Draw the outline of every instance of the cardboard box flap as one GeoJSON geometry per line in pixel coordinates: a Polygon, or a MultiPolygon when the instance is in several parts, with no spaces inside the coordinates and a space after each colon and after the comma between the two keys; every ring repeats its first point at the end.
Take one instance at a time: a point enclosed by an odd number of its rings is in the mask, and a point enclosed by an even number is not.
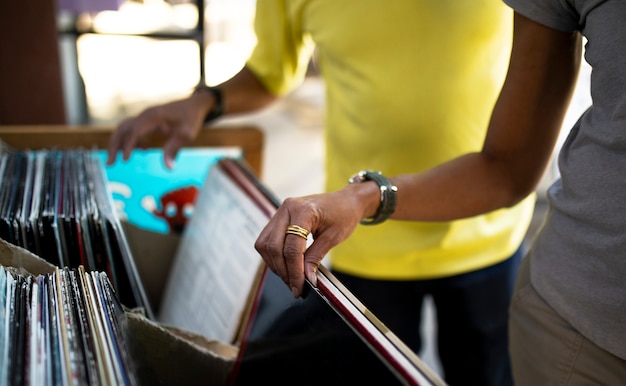
{"type": "Polygon", "coordinates": [[[47,262],[36,255],[25,249],[14,245],[0,238],[0,265],[14,268],[14,272],[26,275],[36,275],[53,273],[55,270],[55,266],[47,262]]]}
{"type": "Polygon", "coordinates": [[[129,348],[134,361],[135,370],[142,385],[160,385],[164,386],[195,385],[226,385],[238,351],[237,347],[232,346],[216,341],[211,341],[195,334],[157,324],[138,314],[128,313],[128,319],[130,331],[129,338],[129,348]]]}

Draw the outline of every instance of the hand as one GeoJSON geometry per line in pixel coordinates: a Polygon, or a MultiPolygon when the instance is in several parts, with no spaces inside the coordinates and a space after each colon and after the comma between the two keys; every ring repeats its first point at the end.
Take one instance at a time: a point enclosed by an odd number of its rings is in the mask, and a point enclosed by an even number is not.
{"type": "Polygon", "coordinates": [[[323,259],[332,247],[336,246],[351,235],[362,218],[367,204],[364,195],[354,194],[357,190],[373,192],[373,200],[377,199],[376,190],[363,184],[349,185],[339,191],[296,198],[289,198],[285,200],[260,234],[255,243],[255,247],[269,268],[281,278],[292,290],[294,297],[299,297],[303,291],[305,276],[312,284],[316,285],[316,272],[323,259]],[[294,224],[311,231],[313,241],[310,246],[306,247],[307,241],[302,237],[286,233],[286,229],[294,224]]]}
{"type": "Polygon", "coordinates": [[[128,160],[133,149],[142,147],[142,141],[145,137],[154,132],[161,132],[168,138],[163,146],[164,162],[167,168],[173,168],[176,155],[180,149],[195,138],[202,126],[205,114],[209,107],[201,98],[205,95],[195,94],[187,98],[147,108],[137,116],[126,119],[116,128],[109,141],[107,165],[113,164],[119,151],[123,151],[123,161],[128,160]]]}

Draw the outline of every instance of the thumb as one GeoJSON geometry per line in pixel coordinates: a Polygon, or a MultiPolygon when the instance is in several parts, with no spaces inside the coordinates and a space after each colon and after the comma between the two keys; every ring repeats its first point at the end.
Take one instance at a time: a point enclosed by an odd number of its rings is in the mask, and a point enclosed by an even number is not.
{"type": "Polygon", "coordinates": [[[317,272],[319,265],[319,264],[314,263],[310,262],[306,262],[304,267],[305,271],[305,276],[313,286],[317,286],[317,272]]]}
{"type": "Polygon", "coordinates": [[[322,261],[329,251],[330,248],[322,244],[315,239],[313,242],[305,252],[304,255],[304,273],[306,278],[315,286],[317,286],[317,272],[319,267],[322,263],[322,261]]]}

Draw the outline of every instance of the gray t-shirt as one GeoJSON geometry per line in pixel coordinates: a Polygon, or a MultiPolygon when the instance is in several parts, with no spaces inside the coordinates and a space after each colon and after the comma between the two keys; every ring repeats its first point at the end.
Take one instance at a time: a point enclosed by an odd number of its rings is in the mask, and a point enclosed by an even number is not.
{"type": "Polygon", "coordinates": [[[551,207],[541,232],[532,248],[531,261],[531,281],[542,297],[564,318],[589,339],[601,347],[621,358],[626,360],[626,0],[503,0],[517,12],[541,24],[563,31],[580,31],[587,39],[585,58],[592,68],[591,83],[592,107],[586,111],[572,129],[559,155],[559,166],[561,178],[550,187],[548,194],[551,207]]]}

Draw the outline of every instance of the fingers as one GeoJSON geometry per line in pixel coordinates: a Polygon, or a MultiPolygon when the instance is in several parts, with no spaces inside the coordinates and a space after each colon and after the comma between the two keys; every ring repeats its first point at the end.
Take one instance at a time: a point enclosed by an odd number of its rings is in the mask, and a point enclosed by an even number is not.
{"type": "Polygon", "coordinates": [[[159,129],[159,124],[151,116],[151,112],[147,111],[136,117],[126,119],[117,127],[110,137],[107,152],[107,165],[113,164],[117,157],[118,152],[122,151],[122,158],[125,162],[129,159],[133,149],[140,146],[140,142],[144,136],[151,132],[159,129]]]}
{"type": "Polygon", "coordinates": [[[349,186],[337,192],[294,198],[289,198],[285,200],[260,234],[256,242],[255,247],[271,270],[279,276],[292,290],[295,297],[301,296],[304,286],[305,276],[313,285],[317,285],[317,271],[323,259],[333,247],[345,240],[354,231],[362,216],[364,204],[359,202],[359,195],[353,194],[354,186],[349,186]],[[310,232],[314,238],[308,245],[306,235],[310,232]]]}
{"type": "Polygon", "coordinates": [[[255,248],[259,253],[269,268],[285,282],[292,291],[295,297],[300,295],[304,285],[303,254],[306,247],[306,240],[298,236],[285,233],[289,225],[289,217],[283,216],[279,210],[261,232],[255,243],[255,248]]]}
{"type": "MultiPolygon", "coordinates": [[[[277,235],[275,243],[265,244],[270,246],[266,251],[271,263],[270,267],[291,289],[295,298],[299,297],[303,293],[306,277],[315,287],[317,284],[317,271],[328,249],[322,246],[323,242],[318,242],[315,238],[307,249],[308,239],[298,235],[278,231],[274,233],[277,235]],[[282,233],[284,234],[281,240],[278,236],[282,233]]],[[[305,224],[307,221],[300,221],[299,224],[305,224]]],[[[295,224],[298,221],[291,221],[295,224]]]]}
{"type": "Polygon", "coordinates": [[[163,153],[165,166],[169,169],[173,169],[175,165],[175,159],[178,152],[187,142],[182,139],[176,135],[172,135],[166,142],[163,147],[163,153]]]}
{"type": "MultiPolygon", "coordinates": [[[[109,141],[107,163],[114,163],[117,153],[121,151],[123,160],[127,162],[134,148],[139,148],[146,137],[151,133],[159,131],[168,137],[176,136],[180,126],[184,127],[185,120],[189,114],[185,108],[186,104],[181,101],[176,101],[165,104],[149,107],[136,116],[125,120],[116,128],[109,141]]],[[[176,151],[170,152],[170,156],[173,161],[176,151]]]]}
{"type": "Polygon", "coordinates": [[[260,234],[254,246],[270,269],[286,283],[295,297],[299,297],[303,292],[305,283],[305,275],[312,283],[316,284],[315,274],[323,256],[317,256],[307,252],[307,236],[310,232],[311,218],[305,215],[291,216],[289,212],[290,202],[286,200],[260,234]]]}
{"type": "Polygon", "coordinates": [[[163,123],[157,121],[150,110],[148,110],[136,118],[138,119],[130,121],[131,124],[125,127],[121,133],[123,137],[121,144],[121,149],[123,153],[123,160],[126,161],[130,158],[133,149],[140,147],[140,144],[143,137],[152,132],[159,130],[163,123]]]}
{"type": "Polygon", "coordinates": [[[148,135],[158,131],[165,135],[167,139],[163,147],[165,166],[171,169],[174,167],[174,161],[179,150],[196,137],[201,128],[203,117],[202,107],[187,98],[148,108],[135,117],[126,120],[121,123],[112,135],[109,142],[107,160],[107,165],[114,163],[118,152],[122,151],[122,157],[125,162],[129,159],[133,149],[140,147],[148,135]]]}
{"type": "Polygon", "coordinates": [[[120,124],[112,134],[109,141],[107,152],[107,158],[106,165],[111,165],[116,161],[118,151],[120,150],[124,139],[125,134],[131,124],[129,119],[126,119],[120,124]]]}
{"type": "Polygon", "coordinates": [[[304,266],[304,253],[306,249],[306,241],[303,237],[292,234],[285,234],[282,255],[283,267],[280,268],[284,275],[286,270],[287,283],[290,287],[295,298],[299,297],[302,293],[305,285],[304,266]]]}

